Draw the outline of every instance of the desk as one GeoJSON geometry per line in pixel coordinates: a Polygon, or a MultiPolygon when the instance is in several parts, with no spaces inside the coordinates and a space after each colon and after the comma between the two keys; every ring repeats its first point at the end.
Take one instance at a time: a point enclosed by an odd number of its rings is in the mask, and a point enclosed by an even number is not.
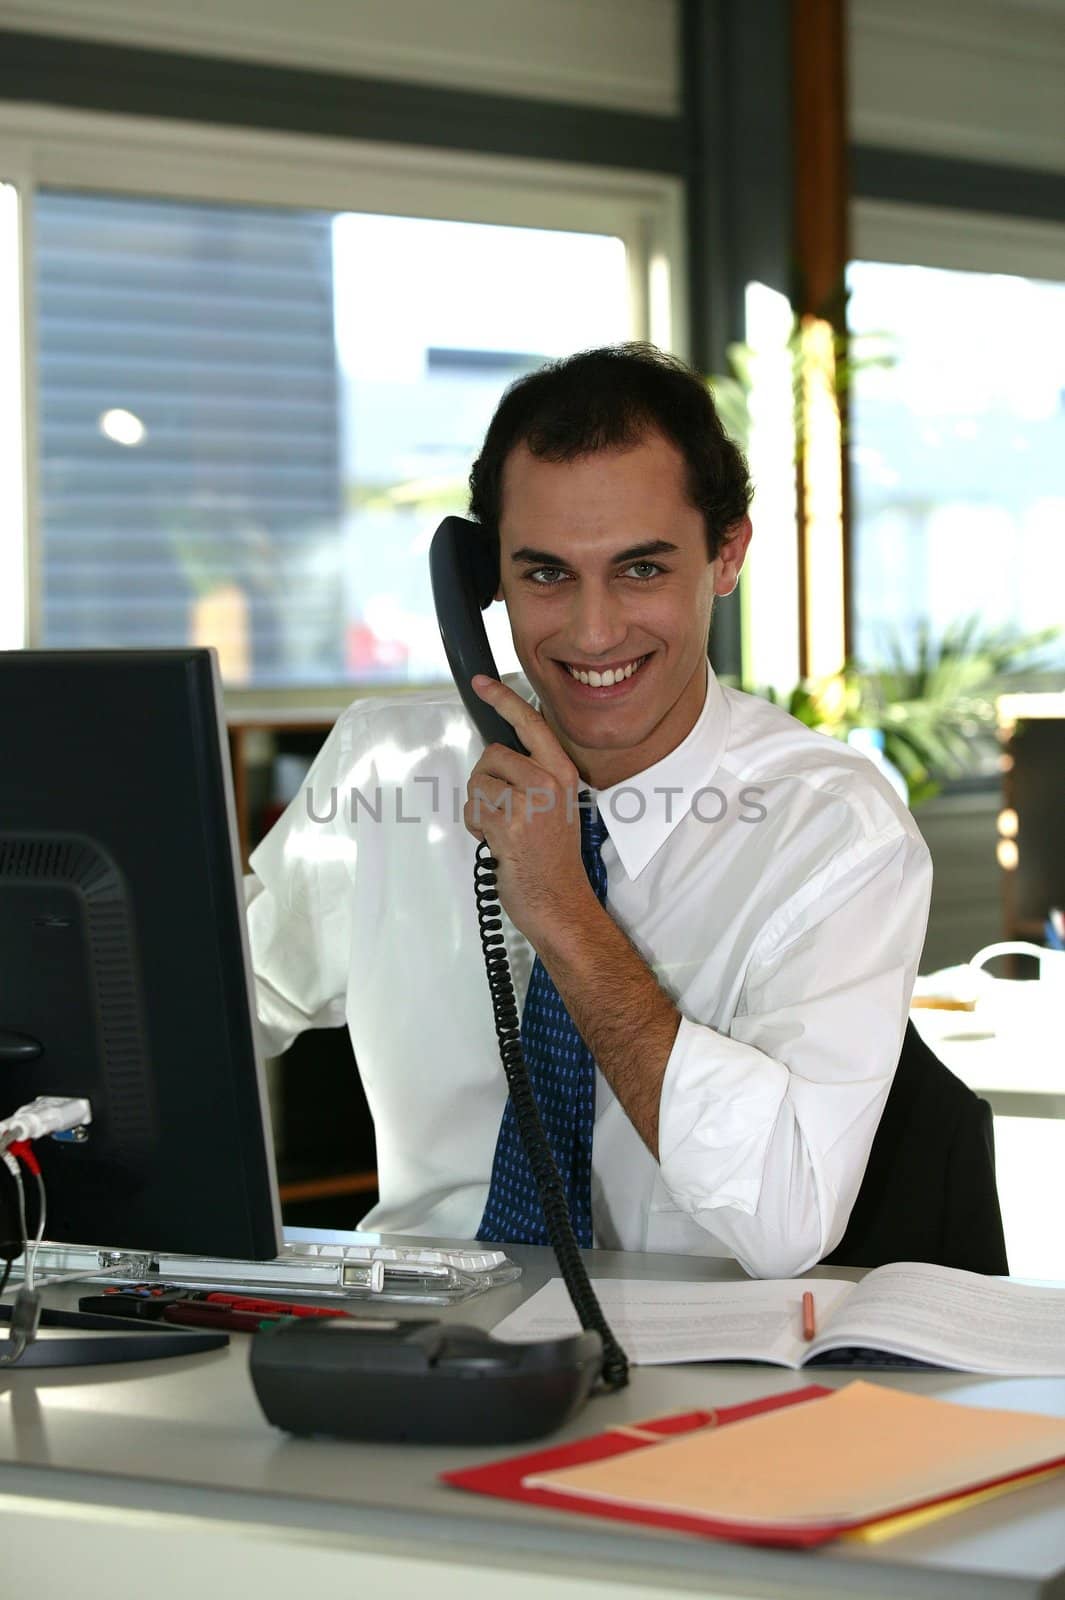
{"type": "Polygon", "coordinates": [[[948,1031],[937,1038],[927,1033],[928,1042],[949,1070],[989,1102],[996,1116],[1065,1120],[1065,1063],[1060,1040],[1044,1041],[1034,1038],[1009,1039],[994,1035],[952,1036],[948,1031]]]}
{"type": "MultiPolygon", "coordinates": [[[[248,1594],[263,1600],[322,1592],[371,1600],[428,1595],[438,1600],[538,1600],[549,1590],[552,1600],[660,1600],[693,1591],[705,1597],[776,1596],[813,1600],[828,1596],[1017,1597],[1065,1595],[1065,1492],[1061,1480],[1049,1481],[877,1546],[841,1545],[810,1553],[749,1549],[483,1499],[439,1486],[438,1471],[533,1446],[465,1449],[294,1441],[269,1428],[258,1409],[247,1372],[247,1338],[237,1334],[227,1351],[125,1368],[0,1375],[0,1531],[5,1594],[75,1594],[79,1600],[114,1600],[248,1594]]],[[[637,1370],[623,1394],[594,1400],[559,1439],[672,1410],[733,1403],[802,1386],[808,1378],[771,1367],[691,1366],[637,1370]]],[[[877,1380],[944,1398],[1065,1415],[1065,1380],[993,1380],[948,1373],[897,1373],[877,1380]]],[[[592,1276],[743,1277],[736,1265],[668,1256],[589,1252],[592,1276]]],[[[549,1251],[514,1247],[524,1279],[448,1314],[490,1326],[554,1273],[549,1251]]],[[[818,1369],[816,1381],[835,1385],[848,1377],[818,1369]]],[[[51,1291],[55,1302],[77,1298],[69,1287],[51,1291]]]]}

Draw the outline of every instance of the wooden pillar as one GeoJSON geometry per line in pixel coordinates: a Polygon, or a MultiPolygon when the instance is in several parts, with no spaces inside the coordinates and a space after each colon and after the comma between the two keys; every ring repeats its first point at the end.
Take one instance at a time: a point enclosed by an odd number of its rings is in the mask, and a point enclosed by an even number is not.
{"type": "Polygon", "coordinates": [[[797,310],[834,319],[842,315],[841,293],[845,268],[849,258],[846,76],[845,71],[845,0],[792,0],[793,89],[796,282],[797,310]]]}
{"type": "Polygon", "coordinates": [[[795,278],[793,300],[801,320],[803,361],[801,450],[799,463],[800,663],[803,674],[820,678],[839,669],[850,649],[848,473],[844,445],[845,417],[834,366],[845,332],[845,271],[849,259],[846,70],[846,0],[792,0],[792,24],[795,278]]]}

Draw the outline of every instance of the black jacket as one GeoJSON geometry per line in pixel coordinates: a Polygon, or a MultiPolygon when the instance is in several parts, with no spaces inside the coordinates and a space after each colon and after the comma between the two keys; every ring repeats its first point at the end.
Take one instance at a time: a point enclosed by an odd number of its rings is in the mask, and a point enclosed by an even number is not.
{"type": "Polygon", "coordinates": [[[822,1264],[871,1267],[893,1261],[920,1261],[989,1274],[1009,1273],[995,1178],[993,1127],[990,1106],[955,1077],[937,1058],[908,1019],[897,1070],[876,1133],[866,1171],[843,1238],[822,1264]]]}

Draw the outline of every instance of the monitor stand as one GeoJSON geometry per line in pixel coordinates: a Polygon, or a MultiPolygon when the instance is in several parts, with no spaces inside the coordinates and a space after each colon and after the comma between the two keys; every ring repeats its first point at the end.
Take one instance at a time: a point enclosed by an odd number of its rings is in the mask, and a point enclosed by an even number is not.
{"type": "MultiPolygon", "coordinates": [[[[87,1366],[171,1358],[223,1348],[229,1343],[229,1336],[223,1331],[186,1330],[148,1321],[131,1326],[130,1319],[99,1314],[42,1308],[39,1324],[40,1328],[66,1328],[99,1333],[100,1337],[89,1339],[33,1340],[16,1362],[0,1364],[0,1379],[4,1374],[31,1368],[87,1366]]],[[[0,1324],[11,1321],[12,1306],[0,1304],[0,1324]]],[[[5,1341],[0,1338],[0,1356],[6,1354],[5,1341]]]]}

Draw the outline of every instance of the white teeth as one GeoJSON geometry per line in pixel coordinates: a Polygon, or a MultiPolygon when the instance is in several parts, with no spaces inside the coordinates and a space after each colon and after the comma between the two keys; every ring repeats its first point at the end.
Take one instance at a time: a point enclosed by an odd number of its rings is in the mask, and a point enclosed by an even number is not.
{"type": "Polygon", "coordinates": [[[595,687],[609,687],[632,676],[647,657],[642,657],[615,671],[609,669],[603,674],[593,671],[581,671],[567,665],[567,670],[580,682],[595,687]]]}

